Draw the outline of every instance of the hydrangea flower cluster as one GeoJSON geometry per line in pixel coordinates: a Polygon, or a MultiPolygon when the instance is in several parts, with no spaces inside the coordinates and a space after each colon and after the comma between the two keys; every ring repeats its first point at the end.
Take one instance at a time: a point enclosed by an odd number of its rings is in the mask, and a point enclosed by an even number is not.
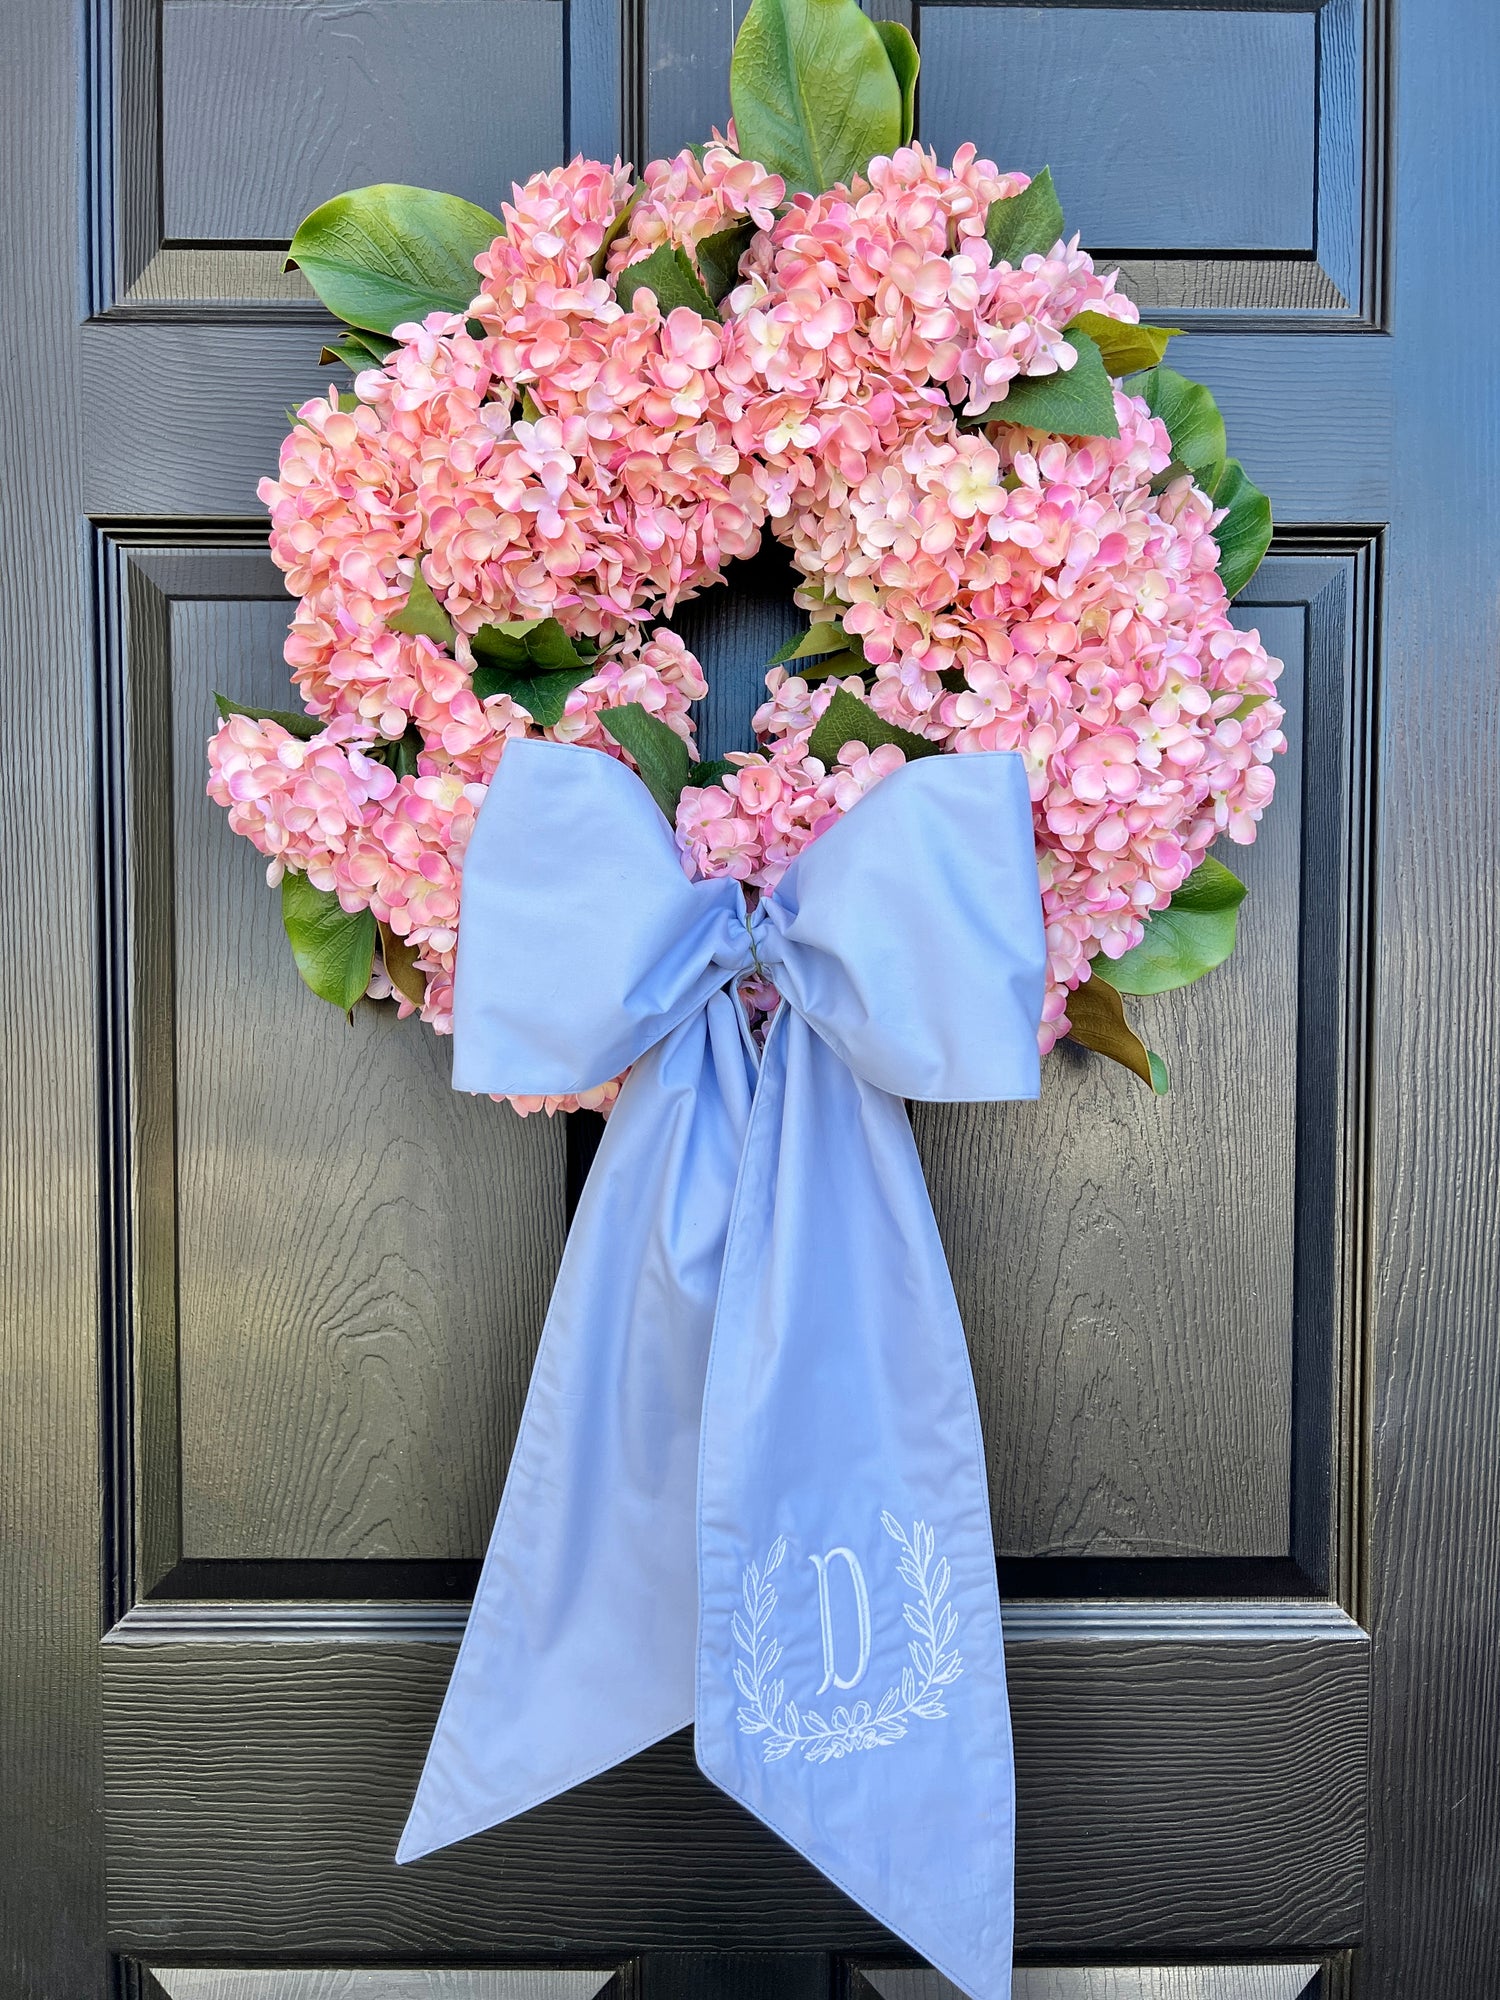
{"type": "MultiPolygon", "coordinates": [[[[476,259],[477,289],[467,309],[399,327],[390,357],[357,375],[353,402],[337,393],[305,403],[260,494],[271,512],[271,551],[298,600],[285,655],[317,733],[308,741],[273,720],[232,715],[210,742],[210,793],[267,858],[272,882],[289,868],[378,920],[414,956],[424,1020],[449,1032],[464,848],[507,740],[527,733],[625,755],[599,719],[611,707],[638,702],[694,746],[691,705],[707,691],[700,664],[658,620],[755,550],[768,519],[804,577],[798,597],[817,619],[837,618],[866,669],[845,683],[886,720],[952,751],[1017,749],[1030,770],[1051,964],[1043,1044],[1067,1031],[1066,1001],[1099,951],[1118,957],[1221,833],[1247,841],[1273,789],[1269,758],[1283,745],[1273,659],[1228,621],[1210,501],[1173,467],[1167,431],[1139,400],[1115,393],[1120,438],[1069,441],[983,418],[1019,379],[1055,374],[1076,360],[1063,331],[1081,310],[1132,323],[1137,312],[1072,240],[1012,265],[990,251],[988,212],[1029,184],[962,147],[950,167],[905,145],[846,186],[786,201],[782,180],[737,152],[731,132],[643,172],[583,160],[531,178],[504,209],[505,231],[476,259]],[[475,640],[485,626],[546,619],[583,647],[587,672],[544,726],[513,693],[477,690],[475,640]],[[667,245],[688,252],[736,227],[747,236],[737,283],[714,318],[641,287],[616,298],[619,274],[667,245]],[[427,632],[405,617],[419,574],[441,621],[427,632]]],[[[899,747],[852,744],[826,769],[808,745],[835,688],[774,668],[756,739],[718,782],[682,793],[676,835],[689,874],[728,875],[768,892],[797,853],[904,759],[899,747]]]]}

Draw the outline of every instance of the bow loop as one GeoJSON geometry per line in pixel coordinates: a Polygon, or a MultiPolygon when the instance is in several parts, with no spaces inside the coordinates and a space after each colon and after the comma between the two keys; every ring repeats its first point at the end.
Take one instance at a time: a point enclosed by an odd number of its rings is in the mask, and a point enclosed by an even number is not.
{"type": "Polygon", "coordinates": [[[916,761],[882,781],[848,815],[801,853],[763,909],[767,940],[759,946],[783,995],[856,1074],[893,1095],[932,1101],[974,1101],[1035,1097],[1040,1083],[1035,1030],[1043,995],[1045,953],[1027,780],[1021,758],[1007,751],[916,761]]]}
{"type": "Polygon", "coordinates": [[[520,738],[508,745],[465,856],[461,937],[455,986],[455,1088],[495,1094],[562,1095],[594,1088],[632,1065],[751,962],[743,892],[734,881],[688,882],[666,820],[637,776],[621,762],[593,749],[520,738]]]}

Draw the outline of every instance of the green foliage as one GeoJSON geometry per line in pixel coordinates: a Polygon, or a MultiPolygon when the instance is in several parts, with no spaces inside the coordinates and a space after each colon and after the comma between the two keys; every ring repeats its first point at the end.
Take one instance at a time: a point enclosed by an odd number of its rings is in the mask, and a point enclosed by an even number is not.
{"type": "Polygon", "coordinates": [[[1229,510],[1213,532],[1220,551],[1218,571],[1229,598],[1234,598],[1252,578],[1268,550],[1272,536],[1272,516],[1269,498],[1249,480],[1239,460],[1230,458],[1212,494],[1215,506],[1229,510]]]}
{"type": "Polygon", "coordinates": [[[314,994],[347,1014],[369,986],[376,940],[376,920],[368,909],[351,914],[343,910],[335,893],[314,888],[304,874],[288,872],[282,878],[282,920],[301,978],[314,994]]]}
{"type": "Polygon", "coordinates": [[[327,309],[351,327],[390,335],[398,323],[419,320],[432,311],[462,312],[480,288],[473,259],[504,231],[500,221],[482,209],[451,195],[397,184],[381,184],[344,193],[319,207],[300,224],[288,250],[287,268],[300,267],[327,309]]]}
{"type": "Polygon", "coordinates": [[[1120,991],[1140,995],[1155,994],[1191,984],[1225,961],[1235,946],[1238,909],[1248,890],[1229,868],[1207,855],[1166,906],[1147,918],[1141,942],[1115,962],[1100,956],[1093,961],[1094,982],[1102,981],[1120,991]]]}
{"type": "Polygon", "coordinates": [[[830,770],[847,742],[858,741],[870,749],[889,744],[899,747],[909,760],[939,753],[940,745],[887,722],[866,704],[843,689],[838,689],[813,731],[808,746],[808,752],[830,770]]]}
{"type": "Polygon", "coordinates": [[[386,621],[388,629],[409,636],[425,636],[451,651],[454,643],[454,628],[423,576],[419,559],[415,568],[406,604],[386,621]]]}
{"type": "Polygon", "coordinates": [[[1071,370],[1043,376],[1013,378],[1005,397],[980,414],[962,419],[967,429],[998,421],[1054,434],[1114,438],[1119,435],[1111,383],[1099,349],[1089,335],[1075,328],[1068,329],[1068,341],[1079,357],[1071,370]]]}
{"type": "Polygon", "coordinates": [[[692,763],[686,744],[670,727],[637,702],[600,711],[599,721],[631,757],[641,778],[671,824],[675,825],[677,801],[684,786],[691,781],[692,763]]]}
{"type": "Polygon", "coordinates": [[[770,659],[768,666],[783,664],[797,659],[812,658],[849,650],[852,643],[837,620],[813,624],[808,629],[785,642],[770,659]]]}
{"type": "Polygon", "coordinates": [[[873,24],[883,44],[901,92],[901,112],[900,145],[910,144],[914,134],[915,112],[915,93],[920,61],[918,50],[909,30],[899,23],[892,21],[878,21],[873,24]]]}
{"type": "Polygon", "coordinates": [[[705,289],[691,260],[680,247],[664,243],[645,258],[626,267],[615,280],[615,295],[622,308],[630,310],[637,290],[648,289],[654,293],[663,317],[677,307],[686,306],[706,320],[718,320],[714,303],[705,289]]]}
{"type": "Polygon", "coordinates": [[[876,154],[889,154],[901,141],[906,91],[885,41],[854,0],[753,0],[736,40],[731,63],[730,94],[740,151],[785,178],[788,192],[818,192],[853,179],[876,154]]]}
{"type": "Polygon", "coordinates": [[[1025,255],[1045,255],[1065,234],[1064,218],[1049,168],[1045,167],[1019,194],[991,203],[986,225],[986,235],[994,263],[1004,262],[1018,268],[1025,255]]]}
{"type": "Polygon", "coordinates": [[[398,343],[382,335],[346,327],[337,341],[324,347],[320,354],[320,365],[343,364],[355,373],[381,365],[398,343]]]}
{"type": "Polygon", "coordinates": [[[638,181],[636,185],[605,232],[598,249],[591,260],[591,273],[596,278],[604,277],[610,249],[628,226],[632,213],[645,191],[645,181],[638,181]]]}
{"type": "Polygon", "coordinates": [[[1222,417],[1210,390],[1160,365],[1128,385],[1166,425],[1174,450],[1174,462],[1152,485],[1158,491],[1184,468],[1191,472],[1196,485],[1227,513],[1214,532],[1220,551],[1218,570],[1228,595],[1233,599],[1248,583],[1268,550],[1273,530],[1269,498],[1250,481],[1239,461],[1227,458],[1227,444],[1222,417]]]}
{"type": "Polygon", "coordinates": [[[554,617],[482,626],[469,640],[476,662],[471,685],[481,701],[503,692],[525,709],[539,726],[553,727],[562,719],[568,695],[592,675],[596,648],[575,642],[554,617]]]}
{"type": "Polygon", "coordinates": [[[1142,396],[1151,412],[1165,423],[1176,457],[1191,470],[1196,484],[1210,496],[1223,472],[1227,453],[1227,444],[1222,417],[1210,390],[1160,365],[1129,385],[1133,393],[1142,396]]]}
{"type": "Polygon", "coordinates": [[[1157,1095],[1166,1095],[1170,1086],[1166,1066],[1161,1057],[1149,1049],[1127,1022],[1120,995],[1113,987],[1101,983],[1096,973],[1103,960],[1094,960],[1095,975],[1066,997],[1071,1039],[1132,1071],[1157,1095]]]}
{"type": "Polygon", "coordinates": [[[1160,363],[1170,340],[1180,333],[1181,329],[1126,323],[1092,311],[1086,311],[1076,316],[1064,330],[1070,340],[1076,331],[1087,334],[1098,347],[1108,375],[1116,378],[1154,367],[1160,363]]]}
{"type": "Polygon", "coordinates": [[[252,719],[277,723],[291,735],[303,741],[310,740],[322,732],[326,726],[325,722],[304,712],[283,711],[269,708],[246,706],[216,691],[214,700],[220,718],[225,720],[234,715],[246,716],[252,719]]]}
{"type": "Polygon", "coordinates": [[[700,241],[696,247],[697,268],[708,296],[716,308],[738,282],[740,261],[757,230],[753,219],[745,219],[700,241]]]}

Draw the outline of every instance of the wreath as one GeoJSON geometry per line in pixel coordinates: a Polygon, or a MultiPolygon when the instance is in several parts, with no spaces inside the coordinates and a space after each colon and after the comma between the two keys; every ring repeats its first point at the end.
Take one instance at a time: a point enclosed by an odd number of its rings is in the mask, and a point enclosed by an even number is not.
{"type": "MultiPolygon", "coordinates": [[[[643,170],[579,159],[518,185],[500,218],[450,195],[388,184],[339,195],[305,219],[288,254],[345,329],[322,357],[353,370],[353,387],[304,402],[260,495],[271,513],[271,551],[298,601],[285,651],[305,712],[264,712],[220,696],[208,791],[267,859],[298,969],[314,993],[346,1010],[368,996],[449,1032],[464,848],[507,741],[526,735],[591,746],[633,764],[674,826],[685,869],[768,893],[799,851],[908,758],[1000,748],[1019,751],[1029,770],[1049,959],[1042,1048],[1069,1034],[1165,1089],[1165,1068],[1128,1026],[1121,998],[1189,984],[1232,950],[1243,886],[1209,848],[1253,839],[1284,743],[1276,661],[1228,612],[1270,544],[1270,505],[1230,456],[1212,394],[1162,364],[1173,329],[1153,326],[1068,233],[1050,174],[1003,173],[965,144],[947,166],[912,139],[917,50],[903,27],[868,21],[854,0],[754,0],[734,49],[727,131],[643,170]],[[771,662],[750,748],[698,762],[692,706],[707,693],[706,673],[665,619],[755,551],[767,531],[791,552],[807,626],[771,662]]],[[[609,1106],[618,1078],[579,1098],[513,1101],[520,1110],[609,1106]]]]}

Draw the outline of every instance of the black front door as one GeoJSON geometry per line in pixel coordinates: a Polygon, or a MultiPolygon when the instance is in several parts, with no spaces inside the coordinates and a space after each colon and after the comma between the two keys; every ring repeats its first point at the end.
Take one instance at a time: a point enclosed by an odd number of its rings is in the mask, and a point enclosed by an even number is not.
{"type": "MultiPolygon", "coordinates": [[[[511,180],[574,153],[660,155],[722,123],[737,0],[34,0],[7,20],[9,387],[4,1318],[0,1477],[6,1508],[3,1994],[243,2000],[570,2000],[613,1994],[931,2000],[949,1989],[699,1775],[682,1738],[507,1826],[399,1873],[391,1861],[503,1477],[586,1133],[450,1093],[445,1046],[366,1007],[349,1028],[299,989],[256,861],[202,794],[214,686],[284,695],[286,601],[255,498],[288,407],[317,386],[321,312],[280,256],[299,215],[335,190],[380,178],[437,185],[496,207],[511,180]]],[[[1165,1102],[1071,1048],[1050,1059],[1040,1105],[922,1110],[917,1127],[970,1336],[988,1438],[1022,1788],[1018,1928],[1023,2000],[1293,2000],[1304,1994],[1483,2000],[1500,1986],[1500,1727],[1496,1720],[1500,1404],[1494,611],[1496,20],[1477,0],[1407,0],[1399,64],[1389,0],[1150,6],[875,0],[921,42],[920,135],[944,153],[971,137],[1004,166],[1053,169],[1069,215],[1147,309],[1188,329],[1180,365],[1214,387],[1245,465],[1276,505],[1278,541],[1240,612],[1285,659],[1292,752],[1247,874],[1246,946],[1227,969],[1149,1015],[1175,1084],[1165,1102]]],[[[723,690],[707,735],[741,731],[760,667],[792,622],[786,569],[767,556],[678,621],[723,690]]]]}

